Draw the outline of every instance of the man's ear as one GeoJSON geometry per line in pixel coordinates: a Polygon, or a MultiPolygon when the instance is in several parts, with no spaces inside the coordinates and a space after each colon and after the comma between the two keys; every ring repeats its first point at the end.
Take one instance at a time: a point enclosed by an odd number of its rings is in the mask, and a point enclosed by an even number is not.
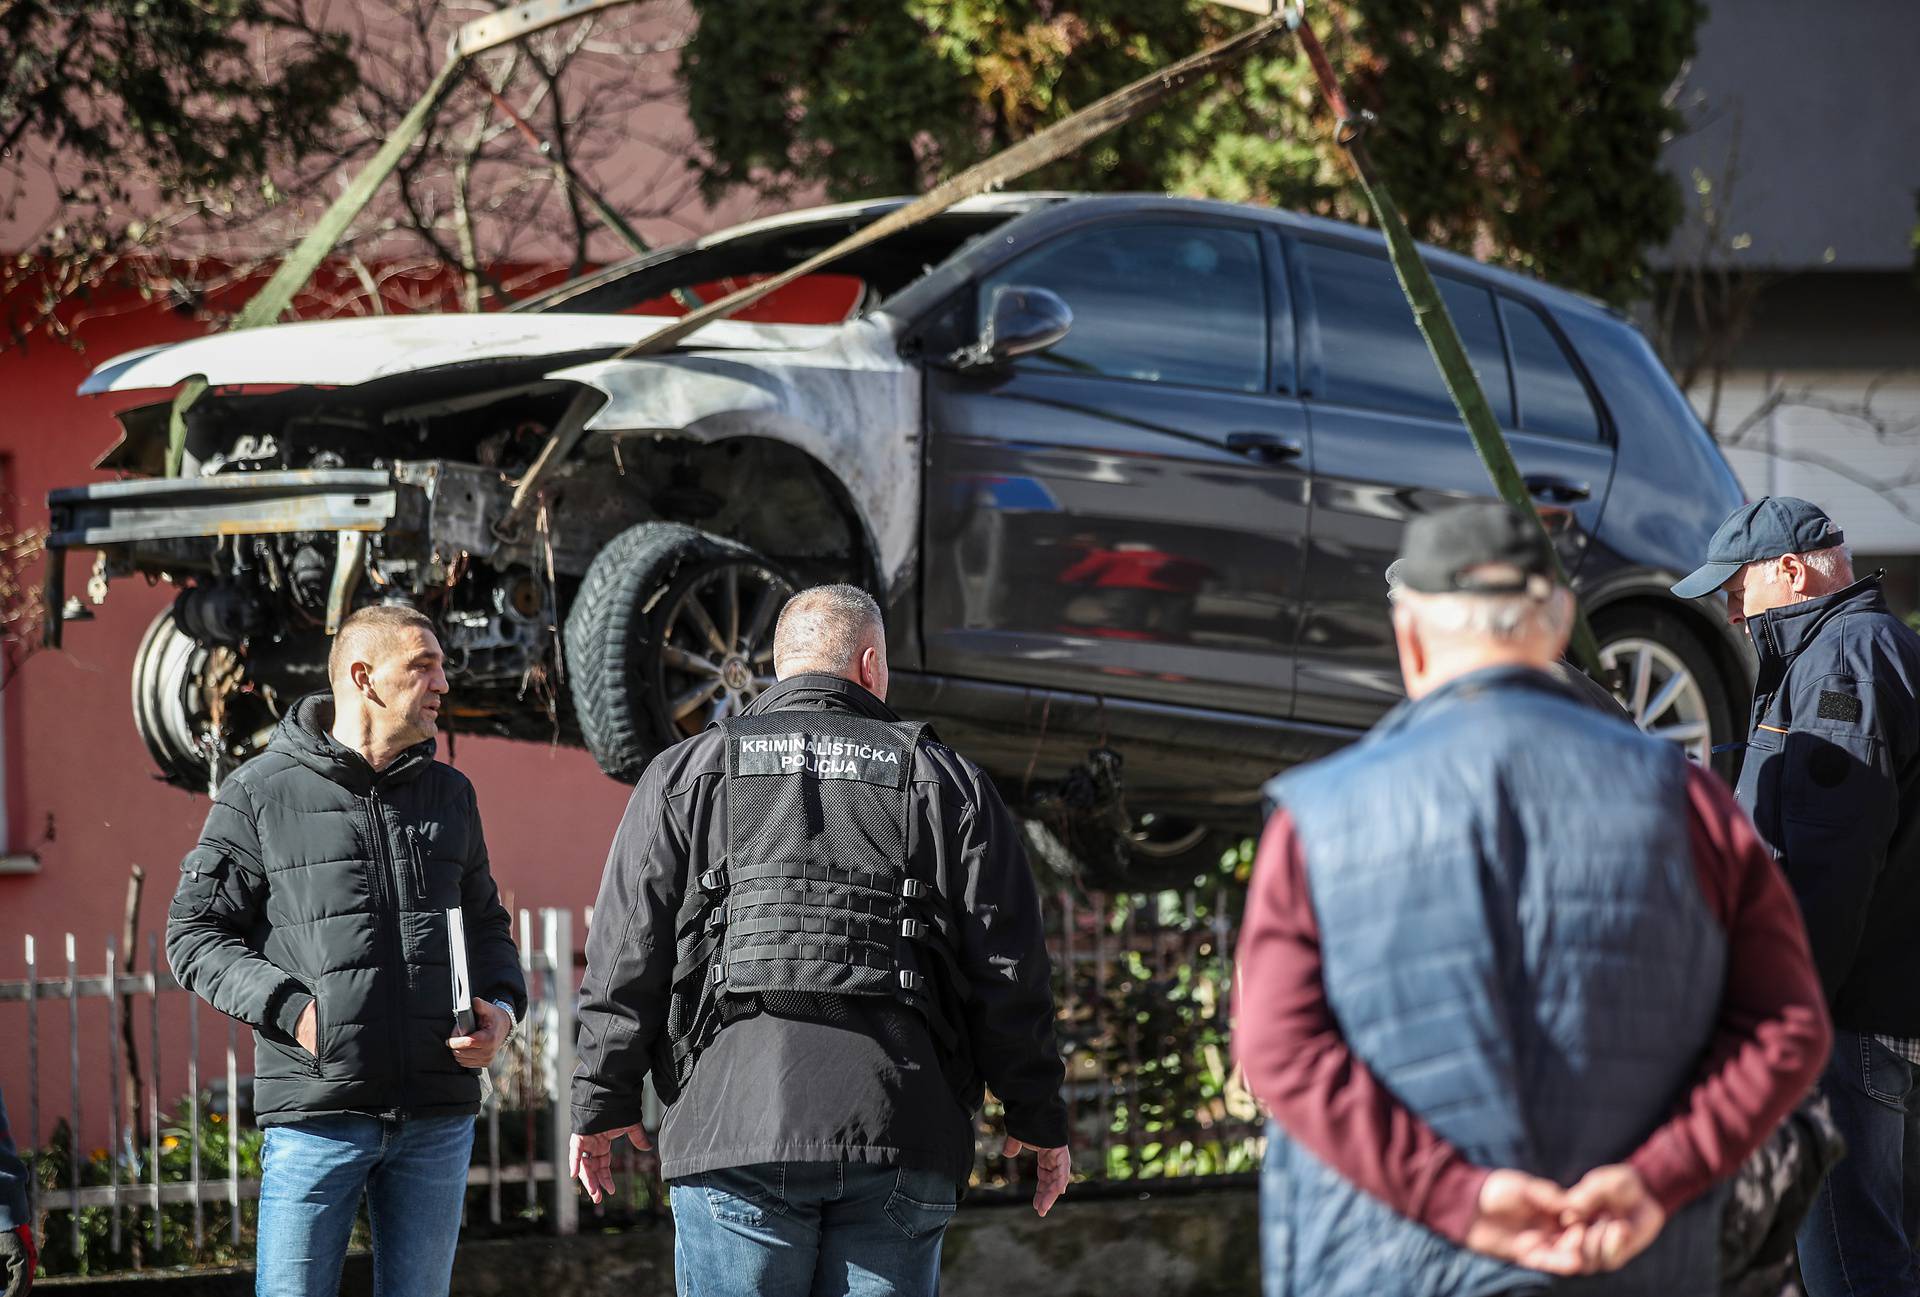
{"type": "Polygon", "coordinates": [[[1806,594],[1811,573],[1807,565],[1798,555],[1790,553],[1782,556],[1778,561],[1782,578],[1795,594],[1806,594]]]}
{"type": "Polygon", "coordinates": [[[364,662],[352,662],[350,666],[350,678],[356,691],[364,697],[371,699],[375,697],[372,680],[371,665],[364,662]]]}
{"type": "Polygon", "coordinates": [[[1412,617],[1401,613],[1397,609],[1392,622],[1404,685],[1410,695],[1415,681],[1424,674],[1426,667],[1424,646],[1421,641],[1412,617]]]}
{"type": "Polygon", "coordinates": [[[861,653],[858,665],[859,683],[871,692],[876,692],[879,679],[879,650],[870,644],[861,653]]]}

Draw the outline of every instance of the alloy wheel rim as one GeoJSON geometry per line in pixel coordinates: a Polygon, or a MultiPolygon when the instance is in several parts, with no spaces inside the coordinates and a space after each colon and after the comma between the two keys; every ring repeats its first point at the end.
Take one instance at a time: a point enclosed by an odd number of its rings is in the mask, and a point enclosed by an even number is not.
{"type": "Polygon", "coordinates": [[[1705,765],[1711,758],[1712,738],[1707,696],[1700,682],[1674,651],[1657,641],[1641,637],[1626,637],[1607,644],[1601,651],[1602,664],[1620,680],[1620,687],[1614,690],[1616,698],[1644,733],[1679,745],[1692,761],[1705,765]]]}
{"type": "Polygon", "coordinates": [[[779,608],[796,592],[784,577],[757,562],[726,563],[696,577],[677,597],[661,622],[659,661],[662,704],[668,721],[680,737],[694,735],[713,723],[739,714],[774,682],[772,631],[779,608]]]}

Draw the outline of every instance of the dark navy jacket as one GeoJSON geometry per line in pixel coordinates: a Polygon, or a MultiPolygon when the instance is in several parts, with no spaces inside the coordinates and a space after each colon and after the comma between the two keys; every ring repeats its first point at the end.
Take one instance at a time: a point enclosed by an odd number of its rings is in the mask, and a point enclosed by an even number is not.
{"type": "MultiPolygon", "coordinates": [[[[1380,1082],[1476,1166],[1517,1168],[1570,1185],[1594,1167],[1627,1159],[1669,1116],[1690,1085],[1716,1027],[1726,966],[1726,937],[1701,893],[1691,847],[1685,759],[1677,749],[1608,718],[1539,671],[1505,667],[1466,675],[1399,710],[1360,745],[1274,781],[1268,792],[1294,818],[1320,931],[1326,999],[1350,1048],[1380,1082]]],[[[1720,1189],[1681,1209],[1651,1248],[1618,1273],[1585,1282],[1553,1281],[1467,1251],[1371,1199],[1274,1129],[1264,1187],[1285,1227],[1268,1233],[1277,1292],[1328,1297],[1469,1297],[1543,1290],[1669,1296],[1713,1292],[1720,1189]]]]}
{"type": "Polygon", "coordinates": [[[1920,766],[1920,638],[1887,609],[1877,574],[1827,596],[1771,610],[1746,622],[1759,662],[1750,736],[1736,794],[1789,877],[1801,907],[1836,1027],[1857,1032],[1920,1036],[1920,766]]]}
{"type": "Polygon", "coordinates": [[[27,1187],[27,1169],[18,1154],[9,1129],[4,1102],[4,1096],[0,1096],[0,1231],[8,1231],[30,1223],[27,1187]]]}

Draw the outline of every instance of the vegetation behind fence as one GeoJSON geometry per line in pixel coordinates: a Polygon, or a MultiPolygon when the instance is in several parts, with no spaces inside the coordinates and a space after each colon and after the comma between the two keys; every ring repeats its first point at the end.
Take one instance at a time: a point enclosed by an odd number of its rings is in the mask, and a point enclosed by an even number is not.
{"type": "MultiPolygon", "coordinates": [[[[0,1024],[24,1018],[24,1033],[0,1027],[26,1047],[27,1094],[7,1094],[16,1133],[33,1171],[46,1274],[79,1274],[247,1259],[252,1253],[262,1134],[251,1122],[250,1079],[240,1072],[242,1029],[203,1006],[158,968],[158,937],[148,936],[146,973],[127,975],[111,941],[99,976],[81,976],[78,946],[69,936],[62,967],[49,968],[28,937],[28,979],[0,984],[0,1024]],[[87,1151],[74,1138],[83,1132],[81,1045],[98,1014],[81,1014],[82,1002],[105,1000],[110,1068],[130,1083],[112,1085],[107,1144],[87,1151]],[[41,1093],[41,1051],[65,1048],[70,1082],[64,1094],[41,1093]],[[211,1014],[225,1068],[202,1075],[202,1014],[211,1014]],[[160,1061],[187,1058],[187,1092],[162,1096],[160,1061]],[[169,996],[185,1001],[185,1039],[167,1039],[159,1006],[169,996]]],[[[1232,957],[1251,845],[1223,857],[1217,870],[1187,890],[1150,893],[1058,892],[1047,909],[1076,1172],[1081,1181],[1207,1176],[1250,1172],[1257,1165],[1260,1125],[1252,1100],[1237,1086],[1227,1049],[1232,957]]],[[[574,1232],[580,1211],[600,1226],[665,1214],[657,1160],[620,1143],[615,1163],[619,1191],[599,1207],[582,1201],[564,1176],[577,968],[569,913],[520,912],[521,953],[530,989],[530,1012],[493,1065],[471,1171],[466,1224],[474,1232],[574,1232]]],[[[998,1113],[990,1098],[973,1182],[981,1188],[1018,1188],[1022,1169],[999,1157],[998,1113]]]]}

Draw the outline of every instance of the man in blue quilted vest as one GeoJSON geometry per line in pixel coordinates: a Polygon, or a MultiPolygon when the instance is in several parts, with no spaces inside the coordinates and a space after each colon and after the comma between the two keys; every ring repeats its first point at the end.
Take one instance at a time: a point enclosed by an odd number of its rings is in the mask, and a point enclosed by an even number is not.
{"type": "Polygon", "coordinates": [[[1566,646],[1574,605],[1532,520],[1502,504],[1470,504],[1419,518],[1407,530],[1393,619],[1409,701],[1354,748],[1275,780],[1240,944],[1234,1050],[1272,1120],[1262,1184],[1263,1268],[1269,1295],[1431,1297],[1571,1291],[1668,1297],[1714,1293],[1723,1184],[1814,1083],[1832,1038],[1804,927],[1784,878],[1725,788],[1677,749],[1599,714],[1547,673],[1566,646]]]}

